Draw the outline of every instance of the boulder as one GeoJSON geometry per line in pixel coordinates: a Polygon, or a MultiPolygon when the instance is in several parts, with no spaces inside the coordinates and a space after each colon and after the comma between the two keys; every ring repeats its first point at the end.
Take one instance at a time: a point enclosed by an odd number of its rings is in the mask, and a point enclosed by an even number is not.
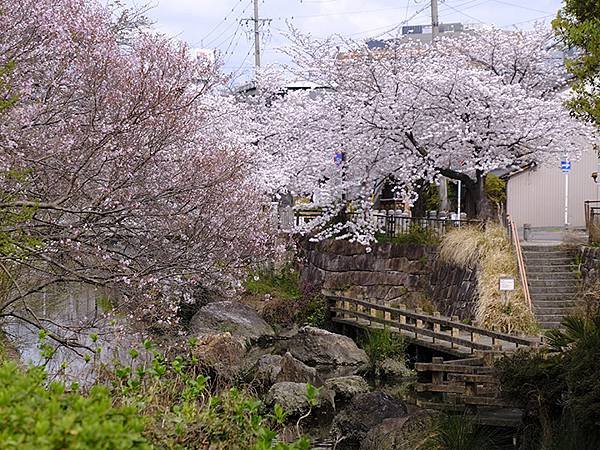
{"type": "Polygon", "coordinates": [[[383,392],[371,392],[354,396],[348,406],[335,417],[333,423],[331,431],[335,440],[339,442],[338,449],[356,449],[371,429],[380,424],[386,419],[406,416],[408,412],[407,407],[405,403],[383,392]]]}
{"type": "Polygon", "coordinates": [[[325,388],[333,393],[334,399],[334,405],[336,409],[350,402],[354,396],[364,393],[369,392],[369,386],[362,376],[354,375],[351,376],[346,376],[328,379],[324,385],[325,388]]]}
{"type": "Polygon", "coordinates": [[[385,358],[379,365],[379,372],[382,377],[389,381],[398,381],[403,380],[414,377],[415,373],[406,367],[405,362],[396,359],[390,358],[385,358]]]}
{"type": "Polygon", "coordinates": [[[229,333],[220,333],[201,337],[193,348],[193,355],[197,360],[197,365],[206,371],[211,372],[213,377],[218,378],[222,380],[229,381],[236,377],[241,370],[246,352],[245,346],[239,340],[235,338],[229,333]]]}
{"type": "MultiPolygon", "coordinates": [[[[269,406],[273,406],[278,403],[291,418],[296,418],[306,413],[311,409],[308,399],[306,383],[284,382],[280,382],[273,385],[267,394],[264,402],[269,406]]],[[[333,404],[330,393],[322,389],[317,398],[317,404],[311,408],[316,413],[329,414],[333,413],[333,404]]]]}
{"type": "Polygon", "coordinates": [[[253,377],[252,384],[259,390],[263,392],[269,389],[276,381],[281,369],[281,364],[282,356],[267,354],[260,357],[252,367],[250,371],[253,377]]]}
{"type": "Polygon", "coordinates": [[[205,305],[193,316],[190,322],[190,333],[197,336],[217,334],[225,332],[229,332],[233,336],[246,341],[255,341],[262,336],[272,336],[275,334],[271,326],[262,319],[255,310],[243,304],[233,301],[220,301],[205,305]]]}
{"type": "Polygon", "coordinates": [[[361,444],[360,450],[413,450],[419,448],[423,448],[428,435],[428,431],[431,430],[437,417],[441,414],[435,411],[425,410],[419,410],[405,417],[401,417],[385,419],[382,423],[371,429],[367,434],[361,444]]]}
{"type": "Polygon", "coordinates": [[[301,328],[298,333],[289,340],[287,344],[288,351],[297,359],[312,366],[319,365],[331,365],[354,366],[368,364],[368,358],[365,352],[357,346],[351,338],[314,327],[307,326],[301,328]]]}
{"type": "Polygon", "coordinates": [[[322,384],[317,374],[316,369],[308,366],[295,358],[288,352],[280,359],[280,369],[275,380],[277,382],[282,382],[286,381],[300,383],[309,383],[318,386],[322,384]]]}

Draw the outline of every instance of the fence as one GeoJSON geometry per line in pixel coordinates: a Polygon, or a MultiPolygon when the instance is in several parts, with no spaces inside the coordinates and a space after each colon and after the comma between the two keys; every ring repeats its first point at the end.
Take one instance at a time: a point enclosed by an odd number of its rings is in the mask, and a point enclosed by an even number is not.
{"type": "Polygon", "coordinates": [[[585,217],[586,229],[588,233],[590,243],[600,243],[600,201],[585,201],[584,204],[585,217]]]}
{"type": "MultiPolygon", "coordinates": [[[[450,217],[443,215],[432,214],[428,217],[412,217],[400,210],[377,210],[366,213],[345,213],[347,220],[356,221],[360,219],[369,223],[375,228],[377,232],[385,235],[391,238],[407,234],[415,230],[425,230],[434,233],[439,236],[446,234],[451,229],[467,225],[476,226],[483,226],[482,222],[478,220],[471,220],[463,218],[450,217]]],[[[324,212],[317,210],[296,210],[294,213],[294,225],[297,227],[310,224],[311,221],[322,216],[324,212]]]]}

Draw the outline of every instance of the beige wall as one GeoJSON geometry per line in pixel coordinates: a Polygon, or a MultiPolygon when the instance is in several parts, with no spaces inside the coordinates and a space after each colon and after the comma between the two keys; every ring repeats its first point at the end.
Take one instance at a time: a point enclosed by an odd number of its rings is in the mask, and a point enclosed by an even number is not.
{"type": "MultiPolygon", "coordinates": [[[[507,211],[519,227],[528,222],[534,227],[546,227],[563,226],[564,220],[565,176],[560,169],[559,162],[553,165],[539,166],[534,169],[525,171],[510,177],[507,187],[507,211]]],[[[595,184],[591,177],[591,173],[598,170],[598,158],[595,151],[589,150],[584,153],[579,161],[572,163],[572,169],[569,175],[569,226],[580,228],[585,227],[584,206],[584,200],[598,200],[600,184],[595,184]]]]}

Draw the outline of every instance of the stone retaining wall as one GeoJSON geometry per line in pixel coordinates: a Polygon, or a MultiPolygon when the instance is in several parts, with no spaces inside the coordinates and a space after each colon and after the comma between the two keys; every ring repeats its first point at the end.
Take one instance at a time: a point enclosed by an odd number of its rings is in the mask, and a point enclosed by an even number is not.
{"type": "Polygon", "coordinates": [[[582,246],[580,249],[578,259],[583,287],[590,286],[600,281],[600,248],[594,247],[582,246]]]}
{"type": "Polygon", "coordinates": [[[304,261],[301,277],[302,285],[321,289],[327,295],[337,295],[394,306],[404,304],[410,307],[437,310],[446,315],[457,315],[462,318],[472,318],[476,296],[477,277],[475,270],[464,270],[438,261],[436,247],[412,244],[374,244],[369,252],[364,246],[344,241],[329,240],[316,243],[304,243],[304,261]]]}

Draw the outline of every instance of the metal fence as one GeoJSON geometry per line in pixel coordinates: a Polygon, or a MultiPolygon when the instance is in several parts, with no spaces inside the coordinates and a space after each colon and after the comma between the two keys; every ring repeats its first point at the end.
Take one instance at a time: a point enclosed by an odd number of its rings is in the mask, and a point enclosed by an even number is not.
{"type": "MultiPolygon", "coordinates": [[[[346,220],[354,221],[361,220],[372,224],[376,231],[391,238],[423,230],[434,233],[439,236],[442,236],[452,229],[464,226],[483,226],[482,221],[466,219],[464,216],[459,219],[455,215],[449,216],[430,213],[429,217],[413,217],[402,211],[398,210],[377,210],[367,213],[345,213],[346,220]]],[[[322,211],[316,210],[294,210],[294,226],[299,227],[307,224],[323,215],[322,211]]]]}

